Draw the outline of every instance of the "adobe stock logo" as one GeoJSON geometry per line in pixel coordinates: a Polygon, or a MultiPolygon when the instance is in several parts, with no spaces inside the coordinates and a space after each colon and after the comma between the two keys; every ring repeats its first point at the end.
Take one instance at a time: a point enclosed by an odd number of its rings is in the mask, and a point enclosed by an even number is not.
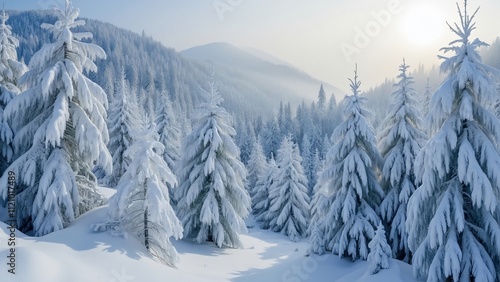
{"type": "Polygon", "coordinates": [[[38,3],[39,7],[43,9],[51,9],[57,7],[64,7],[65,3],[65,0],[39,0],[38,3]]]}
{"type": "Polygon", "coordinates": [[[225,17],[225,14],[229,12],[233,12],[234,9],[240,6],[243,1],[244,0],[216,0],[213,2],[213,6],[218,16],[221,21],[224,21],[225,17]]]}
{"type": "Polygon", "coordinates": [[[385,27],[389,26],[392,21],[394,16],[402,12],[403,8],[400,0],[390,0],[387,4],[386,8],[379,11],[372,11],[371,14],[372,19],[365,24],[363,28],[357,27],[354,28],[355,34],[352,41],[352,44],[344,42],[340,43],[340,48],[344,56],[349,63],[352,63],[352,56],[355,55],[360,54],[363,49],[369,46],[373,39],[380,35],[385,27]]]}

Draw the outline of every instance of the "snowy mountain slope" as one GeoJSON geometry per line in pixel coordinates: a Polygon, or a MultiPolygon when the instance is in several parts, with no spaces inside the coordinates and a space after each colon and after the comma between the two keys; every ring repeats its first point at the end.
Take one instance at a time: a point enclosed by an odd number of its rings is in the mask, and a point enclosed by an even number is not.
{"type": "Polygon", "coordinates": [[[279,58],[273,55],[259,49],[249,47],[245,47],[240,49],[252,55],[261,59],[277,65],[282,65],[287,66],[294,69],[300,70],[299,68],[286,61],[279,58]]]}
{"type": "MultiPolygon", "coordinates": [[[[7,282],[35,281],[40,282],[81,282],[96,281],[111,282],[200,281],[313,281],[317,282],[326,281],[417,281],[412,278],[411,266],[395,260],[391,261],[391,268],[373,276],[366,274],[368,265],[364,260],[354,263],[347,259],[341,259],[331,255],[305,257],[309,244],[305,239],[295,243],[284,236],[276,233],[261,230],[255,227],[249,228],[249,233],[241,236],[245,249],[216,248],[212,243],[198,244],[188,241],[172,241],[180,256],[180,263],[174,268],[162,265],[153,260],[142,245],[130,236],[127,238],[113,237],[108,233],[92,233],[89,227],[92,223],[102,221],[107,213],[106,206],[91,211],[82,216],[66,229],[36,238],[17,233],[16,242],[16,272],[14,276],[6,274],[7,266],[4,262],[0,263],[0,281],[7,282]]],[[[8,255],[6,247],[7,232],[6,225],[0,222],[0,257],[4,258],[8,255]]],[[[109,196],[114,193],[114,189],[103,188],[103,194],[109,196]]]]}
{"type": "MultiPolygon", "coordinates": [[[[182,110],[190,112],[193,106],[202,100],[202,88],[206,89],[212,65],[204,60],[195,60],[182,55],[174,49],[166,47],[149,36],[136,34],[110,24],[90,19],[86,19],[85,31],[90,31],[94,36],[91,41],[102,47],[106,51],[107,59],[96,61],[99,70],[98,74],[90,73],[89,77],[96,82],[108,92],[113,90],[115,78],[119,76],[123,66],[132,89],[141,90],[146,89],[153,80],[157,92],[163,83],[166,86],[173,104],[179,104],[182,110]]],[[[216,70],[216,77],[218,84],[218,89],[224,100],[223,104],[231,113],[252,114],[267,114],[272,109],[277,107],[280,101],[295,100],[291,102],[297,104],[305,97],[315,98],[321,82],[310,78],[295,70],[291,73],[301,74],[298,79],[287,74],[284,79],[277,77],[282,72],[268,73],[260,76],[243,68],[238,68],[236,72],[234,68],[219,64],[216,70]],[[303,84],[300,77],[306,77],[303,84]]],[[[20,44],[18,51],[19,57],[28,62],[35,51],[39,49],[43,43],[50,42],[49,35],[46,31],[40,28],[41,22],[53,22],[55,18],[53,13],[49,11],[9,11],[10,16],[9,21],[15,35],[19,38],[20,44]]],[[[274,65],[254,57],[258,63],[266,62],[271,69],[274,65]]],[[[280,65],[279,68],[289,68],[280,65]]]]}
{"type": "Polygon", "coordinates": [[[343,97],[345,93],[334,86],[327,84],[316,79],[304,72],[279,59],[259,50],[255,51],[249,51],[234,46],[230,44],[217,42],[194,47],[180,52],[181,55],[201,62],[208,61],[212,61],[220,65],[231,68],[234,71],[249,79],[257,85],[260,85],[272,93],[282,88],[281,93],[275,93],[273,94],[284,99],[295,101],[305,98],[311,100],[316,98],[319,86],[322,82],[328,95],[334,92],[338,99],[343,97]]]}

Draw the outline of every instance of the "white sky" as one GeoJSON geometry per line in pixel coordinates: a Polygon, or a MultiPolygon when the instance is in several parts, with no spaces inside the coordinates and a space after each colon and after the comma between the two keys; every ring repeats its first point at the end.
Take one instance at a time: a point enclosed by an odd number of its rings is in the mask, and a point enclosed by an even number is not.
{"type": "MultiPolygon", "coordinates": [[[[312,0],[128,0],[74,0],[73,5],[81,9],[81,16],[105,21],[136,32],[144,31],[167,46],[180,50],[212,42],[227,42],[237,46],[257,48],[283,59],[302,69],[317,78],[346,90],[354,66],[357,62],[363,90],[382,82],[385,77],[394,77],[403,56],[409,65],[416,68],[420,62],[428,66],[439,63],[437,57],[439,50],[454,38],[446,25],[446,21],[451,23],[459,20],[456,10],[456,0],[312,0]],[[355,53],[347,57],[342,47],[355,53]],[[363,37],[359,30],[369,34],[363,37]]],[[[468,0],[471,10],[481,6],[476,19],[478,31],[473,35],[490,44],[500,34],[500,0],[468,0]]],[[[39,9],[63,4],[65,0],[5,0],[6,9],[39,9]]]]}

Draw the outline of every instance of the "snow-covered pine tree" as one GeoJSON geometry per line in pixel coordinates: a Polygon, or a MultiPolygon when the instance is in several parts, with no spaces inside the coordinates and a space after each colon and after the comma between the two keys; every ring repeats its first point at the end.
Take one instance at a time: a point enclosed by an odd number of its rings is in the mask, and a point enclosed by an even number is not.
{"type": "Polygon", "coordinates": [[[267,215],[271,229],[276,232],[280,232],[288,236],[291,240],[296,241],[306,233],[309,219],[310,205],[310,200],[308,194],[308,190],[307,179],[304,173],[301,163],[302,159],[297,145],[292,142],[290,136],[286,136],[283,140],[278,152],[277,161],[279,171],[274,181],[269,190],[269,207],[267,215]]]}
{"type": "MultiPolygon", "coordinates": [[[[154,122],[150,128],[137,134],[137,139],[124,153],[124,157],[130,161],[126,171],[121,178],[117,187],[117,193],[109,200],[109,221],[117,223],[120,230],[133,234],[148,250],[151,254],[164,264],[173,265],[179,261],[177,252],[170,242],[170,237],[177,239],[182,238],[182,226],[170,204],[168,186],[172,187],[176,185],[176,178],[163,158],[165,146],[158,141],[160,137],[156,131],[154,122]]],[[[99,230],[101,225],[95,225],[94,230],[99,230]]]]}
{"type": "Polygon", "coordinates": [[[416,189],[416,179],[414,169],[415,158],[420,151],[425,139],[425,135],[421,129],[421,118],[419,110],[419,104],[416,98],[416,92],[413,88],[413,78],[407,73],[409,66],[403,61],[399,68],[398,82],[393,85],[397,88],[392,94],[393,101],[389,106],[386,116],[381,125],[382,129],[379,134],[379,148],[384,161],[382,169],[382,177],[384,182],[386,194],[380,207],[380,213],[382,218],[389,227],[388,231],[393,257],[409,262],[411,258],[407,242],[407,233],[405,228],[407,204],[410,197],[416,189]]]}
{"type": "Polygon", "coordinates": [[[165,146],[163,157],[170,169],[174,170],[180,158],[180,149],[181,135],[179,124],[167,92],[163,92],[158,98],[156,102],[156,123],[157,127],[156,129],[160,136],[159,142],[165,146]]]}
{"type": "MultiPolygon", "coordinates": [[[[107,102],[106,94],[100,87],[85,76],[85,72],[98,71],[93,60],[106,57],[102,48],[93,44],[80,41],[93,36],[89,33],[73,33],[71,29],[85,25],[84,21],[77,19],[80,10],[72,8],[71,1],[67,0],[64,10],[56,9],[58,19],[55,24],[42,24],[42,28],[48,29],[54,36],[55,42],[44,45],[32,58],[29,64],[29,71],[23,76],[20,82],[27,90],[14,98],[6,107],[4,115],[16,133],[13,141],[14,149],[19,157],[7,169],[17,174],[18,223],[21,229],[30,229],[31,225],[35,236],[40,236],[63,228],[73,221],[76,216],[98,205],[103,201],[97,190],[97,183],[92,171],[93,166],[97,164],[107,171],[111,170],[111,158],[105,144],[109,141],[108,132],[105,121],[107,102]]],[[[6,198],[6,175],[0,181],[1,196],[6,198]]]]}
{"type": "Polygon", "coordinates": [[[321,84],[320,89],[318,95],[318,99],[317,108],[320,114],[322,115],[325,113],[327,105],[326,96],[326,94],[324,90],[323,84],[321,84]]]}
{"type": "Polygon", "coordinates": [[[1,176],[13,158],[14,151],[11,145],[14,133],[9,124],[3,117],[3,113],[6,106],[12,99],[14,96],[18,95],[21,91],[18,87],[18,82],[20,78],[27,70],[25,64],[18,61],[18,57],[16,49],[19,45],[18,39],[13,36],[11,26],[7,25],[6,22],[9,17],[3,9],[3,12],[0,16],[1,20],[0,29],[0,176],[1,176]]]}
{"type": "Polygon", "coordinates": [[[449,73],[431,98],[431,108],[428,119],[433,136],[418,155],[415,166],[418,180],[421,184],[410,199],[408,206],[407,228],[409,233],[408,244],[414,255],[412,262],[415,275],[428,281],[498,281],[500,268],[500,229],[498,216],[500,212],[500,178],[497,173],[500,166],[500,156],[496,145],[500,140],[500,122],[488,108],[498,96],[495,81],[500,71],[482,63],[477,48],[487,45],[477,39],[470,41],[471,33],[475,28],[474,20],[477,10],[472,15],[468,12],[467,1],[464,1],[464,10],[457,6],[461,23],[448,26],[459,37],[442,50],[453,53],[450,57],[442,57],[441,71],[449,73]]]}
{"type": "Polygon", "coordinates": [[[261,228],[265,229],[269,229],[270,225],[270,221],[267,215],[269,208],[270,201],[269,198],[269,191],[271,187],[276,180],[279,170],[273,155],[267,164],[264,171],[259,175],[254,189],[255,193],[252,197],[252,212],[254,215],[256,220],[260,225],[261,228]]]}
{"type": "Polygon", "coordinates": [[[251,205],[251,200],[244,186],[246,171],[244,166],[239,159],[240,152],[234,141],[235,131],[231,124],[231,116],[220,105],[222,99],[217,92],[213,74],[210,86],[209,101],[200,105],[195,115],[197,121],[193,130],[183,141],[183,155],[180,162],[178,175],[180,183],[175,193],[178,204],[178,213],[184,228],[184,238],[194,238],[199,243],[208,240],[213,240],[217,246],[243,247],[239,237],[239,232],[247,232],[244,220],[248,215],[251,205]]]}
{"type": "Polygon", "coordinates": [[[429,78],[427,78],[423,100],[422,107],[422,117],[426,118],[429,112],[430,102],[432,95],[432,93],[429,78]]]}
{"type": "Polygon", "coordinates": [[[375,235],[369,244],[370,252],[368,256],[369,270],[369,274],[376,274],[382,269],[388,269],[390,266],[391,248],[387,242],[385,231],[384,227],[382,223],[380,223],[375,233],[375,235]]]}
{"type": "Polygon", "coordinates": [[[261,136],[261,142],[267,159],[272,155],[276,156],[282,137],[280,131],[279,125],[277,119],[273,115],[269,120],[264,126],[264,127],[261,131],[260,138],[261,136]]]}
{"type": "Polygon", "coordinates": [[[302,142],[302,151],[301,149],[302,157],[302,163],[304,170],[305,175],[307,179],[308,185],[308,195],[311,197],[313,194],[313,188],[316,183],[317,167],[315,155],[311,149],[311,143],[307,134],[304,134],[302,142]]]}
{"type": "Polygon", "coordinates": [[[253,199],[256,193],[256,185],[260,176],[266,173],[267,166],[266,159],[263,149],[260,143],[257,138],[254,143],[252,147],[253,147],[250,156],[247,167],[248,167],[247,172],[248,170],[246,185],[248,191],[252,199],[253,199]]]}
{"type": "MultiPolygon", "coordinates": [[[[313,191],[313,195],[311,201],[311,218],[307,233],[309,235],[310,247],[310,252],[315,253],[320,255],[324,254],[326,250],[325,245],[325,229],[324,220],[325,216],[328,211],[331,204],[332,197],[328,195],[327,191],[325,191],[321,185],[317,183],[314,187],[313,191]]],[[[323,168],[324,161],[322,161],[317,174],[319,177],[323,168]]]]}
{"type": "MultiPolygon", "coordinates": [[[[170,100],[165,90],[162,94],[157,97],[156,106],[156,129],[159,134],[159,142],[166,146],[162,156],[168,166],[172,171],[176,171],[178,162],[180,158],[180,152],[181,132],[177,116],[174,111],[170,100]]],[[[175,188],[168,185],[170,194],[170,200],[174,207],[176,203],[173,192],[173,188],[175,188]]]]}
{"type": "Polygon", "coordinates": [[[111,153],[113,162],[113,169],[111,174],[106,177],[104,182],[111,187],[115,187],[119,181],[120,177],[125,173],[128,165],[128,160],[124,157],[124,153],[134,142],[134,138],[133,134],[140,128],[141,120],[140,112],[133,96],[136,96],[130,93],[129,87],[125,75],[125,70],[122,68],[120,77],[116,84],[114,98],[110,105],[108,122],[110,137],[108,148],[111,153]]]}
{"type": "Polygon", "coordinates": [[[331,139],[335,144],[328,153],[324,169],[318,180],[319,184],[327,190],[327,194],[331,197],[329,209],[325,216],[325,233],[326,249],[340,256],[351,256],[353,260],[360,258],[366,259],[368,254],[368,244],[375,234],[375,228],[381,220],[376,211],[382,199],[384,193],[377,180],[375,170],[381,165],[381,157],[376,146],[376,142],[372,127],[365,117],[370,113],[363,107],[367,99],[359,95],[359,83],[356,69],[355,75],[350,84],[353,94],[346,98],[345,116],[344,120],[334,132],[331,139]]]}

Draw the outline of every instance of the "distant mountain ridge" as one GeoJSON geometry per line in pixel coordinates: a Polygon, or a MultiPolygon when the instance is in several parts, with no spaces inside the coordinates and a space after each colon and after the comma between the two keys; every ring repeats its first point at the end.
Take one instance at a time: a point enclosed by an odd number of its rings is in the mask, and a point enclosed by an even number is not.
{"type": "MultiPolygon", "coordinates": [[[[115,82],[123,68],[134,92],[139,96],[146,95],[152,91],[161,92],[165,87],[175,106],[188,117],[197,105],[206,98],[204,92],[208,87],[211,65],[207,60],[191,58],[186,52],[179,53],[148,36],[137,34],[110,24],[90,19],[84,19],[87,24],[77,30],[90,31],[94,36],[91,41],[102,47],[107,54],[107,60],[97,60],[98,73],[89,73],[90,78],[103,87],[111,100],[115,82]]],[[[298,104],[304,99],[312,100],[317,96],[321,82],[310,77],[288,66],[273,64],[229,45],[221,52],[221,46],[216,45],[209,58],[216,62],[216,77],[218,89],[224,100],[224,106],[234,115],[266,115],[278,108],[280,101],[298,104]],[[218,58],[215,54],[221,54],[218,58]]],[[[14,34],[20,39],[19,55],[27,64],[35,52],[45,43],[51,43],[50,36],[46,30],[39,28],[43,22],[54,23],[56,19],[53,11],[8,11],[10,17],[7,23],[12,26],[14,34]]],[[[327,88],[327,92],[335,91],[327,88]]]]}
{"type": "Polygon", "coordinates": [[[255,81],[257,84],[269,89],[271,93],[285,100],[299,101],[303,99],[311,100],[316,99],[319,90],[319,86],[323,83],[326,93],[330,94],[334,93],[338,95],[342,92],[336,87],[318,80],[287,62],[263,51],[255,49],[245,49],[239,48],[227,43],[217,42],[194,47],[181,51],[180,54],[184,56],[201,62],[212,61],[216,64],[230,68],[255,81]],[[273,88],[278,89],[282,89],[283,93],[273,93],[273,88]]]}

